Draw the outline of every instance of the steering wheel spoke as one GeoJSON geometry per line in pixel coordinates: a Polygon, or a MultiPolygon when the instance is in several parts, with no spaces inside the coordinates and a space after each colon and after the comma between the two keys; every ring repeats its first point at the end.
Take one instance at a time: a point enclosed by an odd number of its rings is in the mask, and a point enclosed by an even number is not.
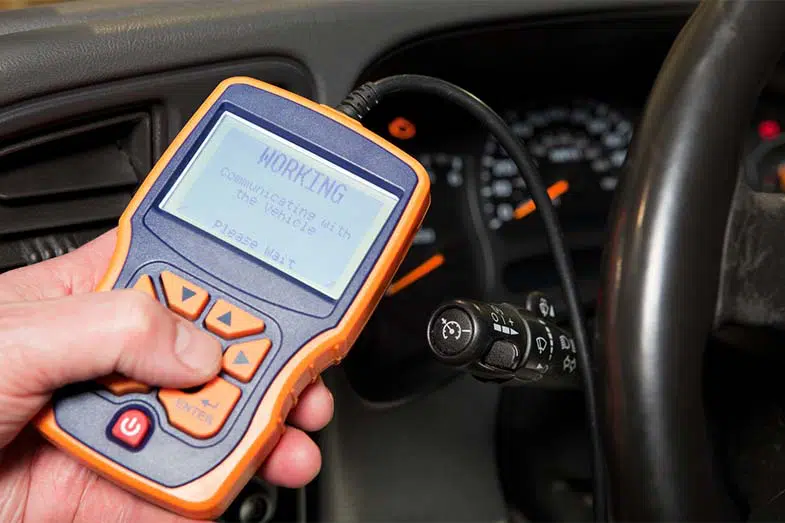
{"type": "Polygon", "coordinates": [[[735,193],[727,225],[715,322],[717,326],[732,324],[753,327],[770,327],[785,331],[785,194],[754,192],[740,177],[735,193]]]}

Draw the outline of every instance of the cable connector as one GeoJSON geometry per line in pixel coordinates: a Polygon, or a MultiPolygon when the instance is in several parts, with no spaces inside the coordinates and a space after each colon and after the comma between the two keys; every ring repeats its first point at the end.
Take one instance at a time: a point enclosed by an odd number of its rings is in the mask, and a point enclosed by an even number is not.
{"type": "Polygon", "coordinates": [[[367,82],[351,92],[335,109],[355,120],[360,121],[370,112],[370,110],[378,104],[380,100],[379,95],[374,82],[367,82]]]}

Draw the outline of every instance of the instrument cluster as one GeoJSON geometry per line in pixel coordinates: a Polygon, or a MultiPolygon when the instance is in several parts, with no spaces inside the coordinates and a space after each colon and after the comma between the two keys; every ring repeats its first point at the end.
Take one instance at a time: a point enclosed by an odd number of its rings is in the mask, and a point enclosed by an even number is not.
{"type": "MultiPolygon", "coordinates": [[[[463,29],[454,28],[399,44],[367,65],[357,79],[358,84],[396,74],[424,74],[452,82],[482,99],[506,120],[534,160],[553,200],[576,271],[576,285],[590,324],[599,287],[602,254],[612,199],[624,182],[622,173],[636,125],[662,62],[692,9],[688,7],[630,9],[611,13],[530,19],[463,29]]],[[[450,378],[432,361],[425,334],[430,313],[444,300],[463,298],[483,301],[519,303],[533,290],[548,293],[559,313],[564,311],[559,279],[541,219],[507,154],[479,123],[449,102],[430,95],[398,93],[376,106],[363,123],[421,161],[433,179],[432,205],[416,241],[363,335],[342,366],[357,393],[374,403],[403,401],[450,378]]]]}
{"type": "MultiPolygon", "coordinates": [[[[425,346],[424,334],[430,314],[443,301],[454,297],[519,302],[529,291],[540,290],[553,294],[557,308],[561,305],[558,278],[552,262],[544,230],[514,164],[492,136],[479,124],[445,102],[404,96],[379,106],[364,124],[419,160],[431,176],[433,201],[414,243],[367,328],[344,366],[355,375],[354,385],[383,402],[380,375],[396,373],[394,388],[398,396],[407,371],[438,373],[425,346]],[[374,350],[363,350],[362,345],[372,346],[374,350]],[[384,358],[375,357],[380,351],[386,353],[384,358]]],[[[575,262],[580,289],[589,308],[596,292],[606,219],[631,139],[637,112],[624,105],[583,97],[548,100],[497,109],[533,157],[543,179],[549,187],[575,262]]],[[[413,390],[423,380],[411,375],[413,390]]]]}

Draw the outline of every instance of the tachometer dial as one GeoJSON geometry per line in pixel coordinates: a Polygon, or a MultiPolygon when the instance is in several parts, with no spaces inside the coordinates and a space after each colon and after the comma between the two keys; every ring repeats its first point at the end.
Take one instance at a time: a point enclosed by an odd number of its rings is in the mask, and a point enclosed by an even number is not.
{"type": "Polygon", "coordinates": [[[351,352],[344,364],[354,388],[366,399],[376,402],[386,402],[413,394],[438,382],[454,372],[435,362],[429,353],[424,335],[431,313],[446,297],[472,295],[472,287],[477,279],[473,274],[473,249],[470,245],[466,190],[464,186],[466,158],[455,154],[422,154],[416,157],[431,175],[431,206],[411,248],[358,342],[359,348],[351,352]]]}
{"type": "Polygon", "coordinates": [[[431,207],[420,229],[416,234],[409,252],[404,260],[386,294],[388,298],[404,293],[408,288],[410,296],[415,296],[416,305],[422,304],[423,298],[416,285],[428,276],[428,281],[418,284],[421,290],[427,284],[427,293],[450,292],[449,288],[460,280],[462,271],[466,270],[465,260],[465,233],[463,227],[456,227],[462,217],[458,215],[459,191],[464,185],[464,160],[461,156],[444,154],[423,154],[418,159],[430,175],[432,186],[431,196],[432,200],[431,207]]]}
{"type": "MultiPolygon", "coordinates": [[[[608,201],[618,182],[618,170],[625,160],[633,129],[632,123],[623,113],[604,104],[590,101],[558,105],[521,112],[509,112],[506,118],[514,132],[526,146],[536,162],[546,184],[550,186],[562,180],[570,186],[567,194],[556,199],[555,204],[571,215],[602,217],[607,213],[608,201]]],[[[480,199],[486,223],[490,229],[498,229],[506,222],[515,220],[521,213],[515,211],[531,198],[524,182],[518,178],[516,166],[494,138],[488,137],[481,161],[480,199]]]]}
{"type": "Polygon", "coordinates": [[[462,225],[465,214],[462,208],[464,176],[464,158],[458,155],[440,154],[422,154],[418,159],[430,174],[432,186],[431,195],[431,206],[420,229],[414,239],[413,244],[386,293],[385,302],[392,304],[404,302],[408,305],[402,308],[396,305],[396,310],[401,310],[410,323],[414,314],[422,312],[423,325],[427,325],[427,319],[432,306],[462,286],[470,261],[470,251],[468,247],[466,228],[462,225]]]}

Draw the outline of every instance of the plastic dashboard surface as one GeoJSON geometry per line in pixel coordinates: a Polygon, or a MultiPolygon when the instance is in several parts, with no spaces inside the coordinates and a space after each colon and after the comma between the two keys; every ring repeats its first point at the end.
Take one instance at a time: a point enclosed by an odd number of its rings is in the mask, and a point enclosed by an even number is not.
{"type": "Polygon", "coordinates": [[[335,105],[348,91],[364,66],[392,46],[427,33],[461,26],[577,11],[685,4],[685,2],[637,0],[533,0],[512,2],[508,0],[456,1],[444,10],[444,0],[306,0],[295,2],[283,0],[158,0],[73,1],[54,7],[42,7],[24,11],[0,13],[0,67],[4,86],[0,93],[0,106],[47,93],[175,68],[258,55],[287,55],[303,62],[315,75],[320,102],[335,105]],[[193,45],[196,35],[209,35],[209,46],[193,45]]]}

